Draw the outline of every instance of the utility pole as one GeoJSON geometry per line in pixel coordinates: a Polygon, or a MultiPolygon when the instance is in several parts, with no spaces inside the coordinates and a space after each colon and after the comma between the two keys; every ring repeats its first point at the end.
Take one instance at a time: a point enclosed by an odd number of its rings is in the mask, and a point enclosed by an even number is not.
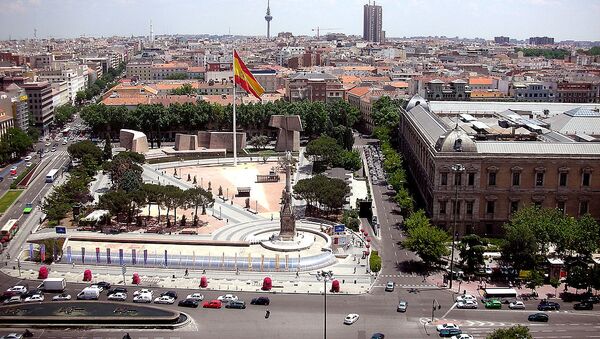
{"type": "Polygon", "coordinates": [[[458,194],[458,188],[462,181],[462,177],[460,181],[458,181],[458,175],[461,175],[465,168],[462,164],[456,164],[451,167],[454,174],[455,198],[453,208],[453,218],[454,220],[452,230],[452,244],[451,251],[450,266],[449,287],[451,290],[453,286],[454,272],[454,259],[456,236],[456,231],[457,217],[459,213],[458,194]]]}

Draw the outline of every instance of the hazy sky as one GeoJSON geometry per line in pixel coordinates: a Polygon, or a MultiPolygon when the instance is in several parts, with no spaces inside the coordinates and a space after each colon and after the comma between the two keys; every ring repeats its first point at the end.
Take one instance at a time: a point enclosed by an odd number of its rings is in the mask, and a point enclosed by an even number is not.
{"type": "MultiPolygon", "coordinates": [[[[147,35],[149,31],[149,21],[153,21],[155,34],[196,33],[258,35],[266,35],[266,27],[264,19],[267,0],[0,0],[0,39],[33,37],[33,29],[37,27],[38,37],[59,37],[129,35],[147,35]]],[[[449,36],[490,38],[501,35],[522,39],[532,36],[551,36],[558,40],[600,40],[600,0],[381,0],[376,3],[383,5],[383,27],[388,37],[443,35],[449,36]]],[[[318,26],[349,34],[362,34],[363,7],[367,0],[271,0],[271,11],[274,18],[271,24],[271,33],[290,31],[295,34],[312,34],[311,29],[318,26]]]]}

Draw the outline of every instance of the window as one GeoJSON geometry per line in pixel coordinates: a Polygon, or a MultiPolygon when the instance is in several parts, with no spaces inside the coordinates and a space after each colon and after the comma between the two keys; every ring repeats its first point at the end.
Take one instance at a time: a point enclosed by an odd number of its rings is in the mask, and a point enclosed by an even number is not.
{"type": "Polygon", "coordinates": [[[563,172],[562,172],[560,173],[559,174],[559,186],[563,187],[567,186],[567,173],[563,172]]]}
{"type": "Polygon", "coordinates": [[[579,209],[579,213],[580,215],[584,215],[584,214],[588,213],[589,204],[588,201],[581,201],[580,204],[579,209]]]}
{"type": "Polygon", "coordinates": [[[537,172],[536,175],[535,185],[538,186],[543,186],[544,182],[544,173],[542,172],[537,172]]]}
{"type": "Polygon", "coordinates": [[[513,214],[517,212],[519,207],[519,201],[511,201],[510,204],[510,213],[513,214]]]}
{"type": "Polygon", "coordinates": [[[474,186],[475,177],[475,173],[468,173],[468,185],[470,186],[474,186]]]}
{"type": "Polygon", "coordinates": [[[590,186],[591,178],[591,173],[588,173],[586,172],[582,174],[582,186],[590,186]]]}
{"type": "Polygon", "coordinates": [[[440,201],[439,213],[445,215],[446,213],[446,201],[440,201]]]}
{"type": "Polygon", "coordinates": [[[520,173],[518,172],[513,172],[512,175],[512,185],[515,186],[520,186],[520,173]]]}
{"type": "Polygon", "coordinates": [[[495,210],[495,201],[487,201],[486,208],[486,213],[491,214],[493,214],[495,210]]]}
{"type": "Polygon", "coordinates": [[[491,186],[495,186],[496,184],[496,172],[490,172],[488,176],[488,185],[491,186]]]}
{"type": "Polygon", "coordinates": [[[454,185],[456,186],[460,186],[462,183],[462,173],[455,173],[454,181],[454,185]]]}
{"type": "Polygon", "coordinates": [[[472,215],[473,213],[473,202],[469,201],[467,202],[466,203],[466,214],[468,215],[472,215]]]}
{"type": "Polygon", "coordinates": [[[447,185],[448,177],[448,173],[441,173],[441,185],[445,186],[447,185]]]}
{"type": "Polygon", "coordinates": [[[557,209],[563,213],[564,215],[566,212],[566,203],[564,201],[561,201],[557,202],[557,209]]]}

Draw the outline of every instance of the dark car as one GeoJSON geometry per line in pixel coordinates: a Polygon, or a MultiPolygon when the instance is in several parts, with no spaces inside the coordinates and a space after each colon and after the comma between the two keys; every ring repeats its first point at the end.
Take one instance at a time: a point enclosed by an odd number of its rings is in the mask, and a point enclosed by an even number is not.
{"type": "Polygon", "coordinates": [[[560,306],[558,303],[549,301],[541,301],[537,308],[540,311],[556,310],[560,310],[560,306]]]}
{"type": "Polygon", "coordinates": [[[102,288],[104,290],[109,290],[111,288],[111,284],[107,282],[103,281],[96,283],[97,286],[102,288]]]}
{"type": "Polygon", "coordinates": [[[543,322],[547,322],[549,321],[549,317],[547,314],[543,313],[536,313],[528,316],[528,321],[543,322]]]}
{"type": "Polygon", "coordinates": [[[581,301],[595,304],[600,303],[600,296],[590,296],[581,301]]]}
{"type": "Polygon", "coordinates": [[[187,307],[197,308],[199,305],[199,301],[198,301],[194,299],[185,299],[178,302],[178,306],[187,307]]]}
{"type": "Polygon", "coordinates": [[[269,305],[270,303],[270,301],[268,297],[257,297],[259,298],[254,298],[251,300],[251,304],[256,305],[269,305]]]}
{"type": "Polygon", "coordinates": [[[593,310],[593,303],[583,301],[585,302],[577,303],[575,304],[573,308],[576,310],[593,310]]]}
{"type": "Polygon", "coordinates": [[[30,289],[30,290],[21,296],[24,299],[30,297],[34,295],[42,295],[44,294],[42,290],[40,289],[30,289]]]}
{"type": "Polygon", "coordinates": [[[107,295],[110,295],[116,293],[127,293],[127,289],[122,287],[118,287],[108,290],[107,295]]]}
{"type": "Polygon", "coordinates": [[[244,301],[236,300],[228,302],[225,307],[227,308],[240,309],[245,309],[246,307],[246,305],[244,301]]]}
{"type": "Polygon", "coordinates": [[[160,296],[167,296],[171,297],[175,299],[179,298],[178,297],[177,293],[174,291],[168,291],[161,293],[160,296]]]}
{"type": "Polygon", "coordinates": [[[442,337],[449,337],[462,334],[462,330],[455,328],[445,328],[439,331],[439,336],[442,337]]]}
{"type": "Polygon", "coordinates": [[[374,333],[371,337],[371,339],[384,339],[385,337],[385,335],[381,333],[374,333]]]}

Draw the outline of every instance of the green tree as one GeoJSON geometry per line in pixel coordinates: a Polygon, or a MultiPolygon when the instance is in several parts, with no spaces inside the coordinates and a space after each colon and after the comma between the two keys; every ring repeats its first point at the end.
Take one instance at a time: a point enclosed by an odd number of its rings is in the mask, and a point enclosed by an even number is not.
{"type": "Polygon", "coordinates": [[[70,104],[67,104],[60,106],[55,109],[54,120],[54,122],[56,125],[61,127],[65,125],[73,116],[76,113],[77,109],[70,104]]]}
{"type": "Polygon", "coordinates": [[[554,288],[555,288],[555,297],[558,297],[557,289],[561,284],[560,280],[556,278],[551,278],[549,282],[550,285],[554,288]]]}
{"type": "Polygon", "coordinates": [[[17,128],[9,128],[0,140],[0,153],[4,161],[9,161],[21,157],[32,149],[33,143],[32,139],[30,138],[28,134],[17,128]]]}
{"type": "Polygon", "coordinates": [[[414,209],[414,201],[408,190],[404,187],[403,187],[399,190],[398,190],[394,198],[395,202],[398,204],[401,209],[403,215],[408,215],[412,213],[414,209]]]}
{"type": "Polygon", "coordinates": [[[475,273],[476,268],[484,264],[483,254],[485,250],[485,242],[479,236],[472,234],[463,237],[459,243],[458,248],[461,260],[461,264],[465,266],[465,272],[471,274],[475,273]]]}
{"type": "Polygon", "coordinates": [[[587,263],[579,261],[576,261],[572,263],[567,263],[568,274],[566,278],[566,284],[577,289],[586,289],[590,286],[591,278],[591,270],[587,263]]]}
{"type": "Polygon", "coordinates": [[[405,219],[404,224],[405,227],[407,231],[409,231],[414,228],[425,226],[430,226],[430,222],[427,216],[426,215],[424,210],[421,209],[413,213],[407,218],[405,219]]]}
{"type": "Polygon", "coordinates": [[[538,270],[535,269],[530,271],[529,275],[527,278],[526,283],[526,287],[532,290],[532,292],[536,290],[538,286],[539,287],[542,286],[544,282],[544,276],[542,272],[538,270]]]}
{"type": "Polygon", "coordinates": [[[374,250],[370,252],[369,262],[369,266],[371,271],[374,272],[378,272],[381,270],[382,264],[382,258],[378,255],[378,251],[374,250]]]}
{"type": "Polygon", "coordinates": [[[170,92],[171,95],[188,95],[195,94],[196,92],[192,86],[191,84],[184,84],[180,87],[172,90],[170,92]]]}
{"type": "Polygon", "coordinates": [[[260,150],[264,150],[268,144],[269,143],[269,139],[267,136],[263,135],[259,135],[252,137],[247,143],[256,149],[260,150]]]}
{"type": "Polygon", "coordinates": [[[326,164],[330,165],[338,162],[338,158],[340,154],[343,150],[337,143],[335,139],[327,136],[323,136],[319,138],[311,141],[307,144],[306,151],[306,155],[310,157],[315,161],[320,161],[326,164]]]}
{"type": "Polygon", "coordinates": [[[100,196],[99,202],[99,206],[103,209],[109,210],[112,215],[116,216],[117,220],[124,220],[124,218],[130,209],[131,199],[129,195],[125,191],[121,190],[111,190],[100,196]]]}
{"type": "Polygon", "coordinates": [[[520,325],[516,325],[506,328],[500,328],[496,329],[490,334],[485,339],[531,339],[535,338],[531,335],[528,327],[520,325]]]}
{"type": "Polygon", "coordinates": [[[430,225],[429,220],[424,224],[421,220],[418,226],[408,228],[407,239],[403,242],[404,247],[416,253],[426,265],[433,266],[437,264],[443,256],[448,255],[449,251],[446,243],[450,240],[450,236],[444,231],[436,227],[430,225]]]}
{"type": "Polygon", "coordinates": [[[183,80],[188,79],[188,75],[185,73],[175,73],[170,75],[165,78],[167,80],[183,80]]]}

